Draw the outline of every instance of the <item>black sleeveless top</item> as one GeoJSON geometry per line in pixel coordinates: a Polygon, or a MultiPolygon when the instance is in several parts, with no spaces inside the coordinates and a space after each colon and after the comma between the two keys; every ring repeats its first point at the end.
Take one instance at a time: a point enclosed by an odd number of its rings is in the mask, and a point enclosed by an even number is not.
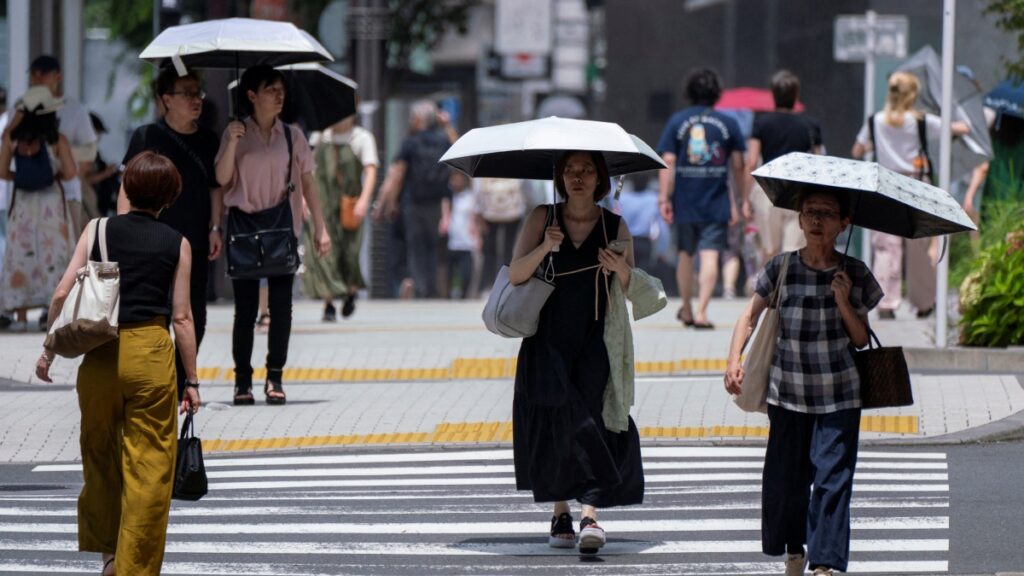
{"type": "MultiPolygon", "coordinates": [[[[106,227],[108,254],[109,261],[118,262],[120,277],[120,298],[119,323],[133,323],[147,321],[159,316],[170,317],[174,275],[179,260],[182,235],[165,224],[159,222],[151,215],[141,212],[133,212],[110,218],[106,227]]],[[[97,238],[90,259],[94,261],[100,261],[99,239],[97,238]]]]}

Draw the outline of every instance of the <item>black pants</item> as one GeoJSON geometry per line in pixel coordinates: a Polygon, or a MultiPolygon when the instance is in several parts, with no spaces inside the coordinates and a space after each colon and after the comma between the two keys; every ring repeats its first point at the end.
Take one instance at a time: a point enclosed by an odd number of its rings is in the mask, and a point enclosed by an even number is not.
{"type": "MultiPolygon", "coordinates": [[[[232,353],[235,365],[235,385],[243,390],[252,387],[252,353],[254,341],[254,334],[259,302],[259,279],[240,280],[234,279],[235,310],[233,332],[232,353]]],[[[268,378],[280,380],[287,358],[292,320],[293,275],[268,278],[268,308],[271,319],[269,330],[266,364],[268,378]]]]}
{"type": "Polygon", "coordinates": [[[433,298],[437,297],[438,259],[440,237],[438,226],[441,216],[440,200],[435,203],[414,204],[410,203],[401,207],[407,248],[409,272],[413,280],[416,298],[433,298]]]}
{"type": "MultiPolygon", "coordinates": [[[[193,247],[193,254],[200,255],[193,258],[190,280],[190,302],[194,325],[197,356],[199,347],[205,334],[207,319],[207,289],[209,264],[206,256],[208,252],[208,246],[190,242],[193,247]]],[[[175,358],[179,402],[183,398],[186,376],[184,365],[180,351],[176,349],[175,358]]]]}
{"type": "Polygon", "coordinates": [[[480,280],[480,289],[490,289],[494,282],[501,267],[511,262],[520,221],[516,220],[511,222],[487,222],[487,232],[483,238],[483,267],[480,280]]]}
{"type": "Polygon", "coordinates": [[[465,300],[472,291],[473,267],[473,253],[469,251],[457,250],[449,250],[448,255],[449,281],[449,297],[453,298],[457,297],[465,300]],[[459,290],[454,290],[457,285],[459,290]]]}

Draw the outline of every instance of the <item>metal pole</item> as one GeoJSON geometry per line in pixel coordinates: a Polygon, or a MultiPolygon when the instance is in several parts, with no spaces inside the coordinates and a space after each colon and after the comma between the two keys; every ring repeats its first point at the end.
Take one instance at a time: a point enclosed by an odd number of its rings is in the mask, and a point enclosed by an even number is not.
{"type": "MultiPolygon", "coordinates": [[[[951,170],[952,128],[954,61],[955,22],[956,0],[944,0],[943,17],[941,121],[939,168],[939,187],[949,192],[951,181],[951,170]]],[[[948,288],[948,271],[949,259],[947,254],[937,265],[936,276],[936,327],[936,348],[945,348],[947,344],[948,288]]],[[[943,237],[942,241],[948,241],[948,237],[943,237]]]]}
{"type": "Polygon", "coordinates": [[[161,30],[161,0],[153,0],[152,6],[153,16],[152,14],[153,26],[153,38],[155,39],[159,34],[161,30]]]}
{"type": "MultiPolygon", "coordinates": [[[[875,83],[875,34],[876,12],[869,9],[866,13],[866,47],[864,91],[864,118],[867,118],[874,113],[875,83]]],[[[861,227],[861,257],[864,263],[870,268],[872,264],[871,233],[868,229],[861,227]]],[[[877,162],[877,151],[874,151],[874,157],[877,162]]]]}

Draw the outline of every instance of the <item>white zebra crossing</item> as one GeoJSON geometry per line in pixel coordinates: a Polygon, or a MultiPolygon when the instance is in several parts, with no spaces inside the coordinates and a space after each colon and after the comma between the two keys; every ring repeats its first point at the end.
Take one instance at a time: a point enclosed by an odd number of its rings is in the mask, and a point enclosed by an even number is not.
{"type": "MultiPolygon", "coordinates": [[[[203,501],[173,505],[163,574],[203,575],[240,574],[267,576],[358,574],[362,575],[507,574],[554,575],[580,570],[578,553],[548,548],[543,537],[551,506],[533,503],[529,494],[515,491],[510,450],[464,451],[224,458],[207,459],[211,492],[203,501]]],[[[650,447],[643,449],[648,490],[645,505],[602,511],[602,523],[609,531],[609,543],[601,553],[602,564],[586,564],[586,575],[662,575],[775,574],[782,563],[760,554],[760,477],[764,448],[650,447]]],[[[854,490],[850,573],[893,574],[932,574],[948,572],[949,540],[949,482],[944,452],[862,451],[854,490]]],[[[97,562],[77,552],[74,492],[2,495],[0,504],[0,573],[96,573],[97,562]]],[[[79,464],[35,466],[34,473],[46,480],[80,478],[79,464]]]]}

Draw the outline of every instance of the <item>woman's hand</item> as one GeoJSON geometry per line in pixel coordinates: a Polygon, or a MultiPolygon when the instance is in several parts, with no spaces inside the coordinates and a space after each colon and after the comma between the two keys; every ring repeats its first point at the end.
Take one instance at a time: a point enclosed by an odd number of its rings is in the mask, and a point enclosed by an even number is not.
{"type": "Polygon", "coordinates": [[[548,253],[554,250],[559,246],[560,246],[564,238],[564,234],[558,226],[551,226],[545,229],[545,236],[543,244],[545,253],[548,253]]]}
{"type": "Polygon", "coordinates": [[[331,240],[325,228],[321,228],[315,232],[316,244],[316,249],[319,257],[324,258],[330,253],[331,247],[331,240]]]}
{"type": "Polygon", "coordinates": [[[626,258],[625,254],[620,254],[606,248],[601,248],[598,252],[598,259],[605,274],[615,273],[620,277],[624,277],[630,274],[631,268],[626,258]]]}
{"type": "Polygon", "coordinates": [[[245,124],[237,120],[229,122],[227,129],[230,138],[229,142],[237,142],[245,135],[246,131],[245,124]]]}
{"type": "Polygon", "coordinates": [[[846,271],[839,271],[835,273],[831,286],[832,291],[837,304],[848,304],[850,293],[852,286],[852,281],[846,271]]]}
{"type": "Polygon", "coordinates": [[[202,404],[198,388],[191,386],[186,386],[181,404],[179,413],[183,414],[187,411],[194,413],[199,409],[202,404]]]}
{"type": "Polygon", "coordinates": [[[730,362],[724,377],[726,391],[730,394],[739,395],[742,390],[742,384],[745,376],[745,372],[740,362],[730,362]]]}
{"type": "Polygon", "coordinates": [[[52,383],[49,373],[50,368],[54,359],[55,355],[52,351],[47,350],[38,358],[36,366],[36,375],[42,382],[52,383]]]}

